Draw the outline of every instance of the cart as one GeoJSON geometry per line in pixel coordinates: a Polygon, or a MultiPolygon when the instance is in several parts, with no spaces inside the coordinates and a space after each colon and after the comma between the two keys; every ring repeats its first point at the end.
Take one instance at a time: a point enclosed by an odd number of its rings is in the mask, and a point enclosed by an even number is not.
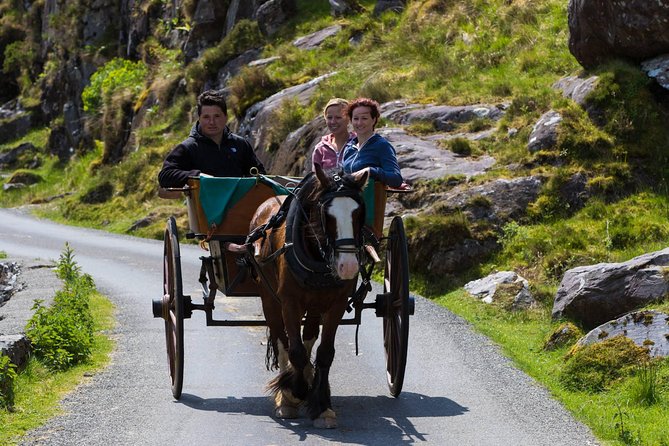
{"type": "MultiPolygon", "coordinates": [[[[202,300],[198,303],[183,293],[178,229],[174,215],[168,219],[164,234],[163,277],[163,297],[153,300],[153,317],[164,319],[168,362],[173,397],[178,400],[182,393],[184,370],[184,320],[190,318],[193,311],[203,311],[206,315],[206,326],[265,326],[267,321],[260,319],[216,319],[214,315],[214,299],[219,291],[225,296],[259,296],[258,284],[248,272],[248,251],[239,249],[245,242],[249,228],[249,223],[258,206],[268,198],[287,193],[299,182],[300,178],[258,175],[250,178],[223,178],[191,177],[183,188],[160,189],[161,198],[185,199],[188,211],[189,229],[185,236],[189,239],[196,239],[209,254],[200,257],[201,263],[199,278],[202,290],[202,300]]],[[[391,220],[387,235],[382,234],[387,193],[406,193],[406,190],[395,190],[371,181],[364,193],[368,211],[367,220],[373,230],[365,232],[363,256],[360,261],[360,276],[357,288],[349,299],[348,315],[339,324],[360,326],[362,310],[373,309],[377,317],[383,318],[383,339],[386,361],[387,383],[391,395],[397,397],[401,393],[406,367],[410,316],[414,313],[414,300],[409,293],[409,280],[407,243],[402,219],[398,215],[391,220]],[[383,285],[383,293],[366,303],[367,294],[372,290],[371,279],[376,264],[382,262],[377,250],[385,251],[383,285]]]]}

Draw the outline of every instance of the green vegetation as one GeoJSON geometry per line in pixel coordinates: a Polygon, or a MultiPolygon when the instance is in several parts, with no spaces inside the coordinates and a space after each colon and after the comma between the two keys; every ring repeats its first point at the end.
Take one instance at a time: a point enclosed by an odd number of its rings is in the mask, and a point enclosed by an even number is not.
{"type": "Polygon", "coordinates": [[[8,360],[4,355],[0,357],[0,445],[16,444],[22,434],[42,424],[60,411],[58,403],[63,396],[74,389],[84,377],[99,370],[109,362],[109,356],[114,346],[113,342],[106,334],[114,325],[113,306],[106,298],[96,292],[90,276],[82,274],[74,259],[72,250],[66,245],[57,266],[57,274],[64,281],[63,290],[56,295],[52,306],[49,310],[37,303],[39,309],[26,328],[35,347],[35,355],[30,358],[24,370],[17,374],[15,369],[8,366],[8,360]]]}
{"type": "MultiPolygon", "coordinates": [[[[499,165],[482,177],[469,180],[461,176],[418,182],[406,200],[418,204],[422,198],[471,182],[530,175],[543,178],[543,188],[524,216],[497,229],[484,222],[470,222],[461,210],[454,212],[435,206],[435,215],[406,218],[413,289],[461,315],[497,343],[520,367],[542,384],[606,444],[669,445],[665,424],[669,410],[669,362],[646,362],[634,349],[631,363],[616,362],[615,350],[571,350],[583,329],[566,321],[551,321],[550,312],[558,284],[566,270],[584,264],[625,261],[639,254],[664,248],[669,237],[668,143],[667,112],[654,98],[648,78],[635,66],[618,60],[593,71],[600,79],[587,101],[600,112],[594,115],[564,97],[551,86],[563,76],[583,73],[568,49],[567,6],[564,1],[466,1],[429,0],[408,2],[404,14],[387,13],[378,18],[371,15],[375,0],[360,1],[369,12],[348,17],[332,18],[326,1],[297,0],[299,13],[272,39],[261,36],[255,22],[243,21],[198,59],[187,63],[179,52],[164,45],[166,31],[189,27],[196,7],[192,0],[182,4],[183,17],[164,23],[139,49],[142,63],[113,59],[99,69],[82,99],[90,113],[93,142],[77,147],[71,161],[64,165],[46,151],[50,127],[39,128],[21,139],[0,145],[1,152],[31,141],[39,150],[31,167],[23,159],[15,169],[41,179],[28,187],[0,192],[0,205],[40,204],[37,214],[62,222],[155,238],[162,237],[166,217],[175,214],[182,230],[188,226],[183,202],[158,200],[156,178],[164,155],[190,131],[195,94],[225,63],[250,48],[261,48],[262,57],[279,56],[275,62],[261,67],[247,67],[228,82],[232,125],[255,103],[282,89],[329,73],[307,105],[288,100],[274,111],[267,150],[274,150],[289,133],[317,115],[330,97],[370,96],[382,102],[399,99],[416,103],[509,105],[498,124],[481,118],[457,126],[452,132],[495,130],[489,138],[474,142],[460,138],[443,139],[440,145],[464,156],[490,155],[499,165]],[[486,305],[472,299],[460,289],[465,282],[499,270],[514,270],[528,279],[538,305],[531,310],[508,312],[505,305],[486,305]],[[438,250],[446,251],[466,239],[499,242],[499,251],[458,275],[433,277],[426,270],[425,259],[438,250]],[[552,108],[562,115],[556,147],[530,154],[526,146],[532,127],[541,115],[552,108]],[[343,29],[314,50],[305,51],[292,46],[293,39],[336,23],[343,29]],[[141,117],[132,131],[132,145],[119,152],[117,137],[127,130],[121,123],[133,116],[141,117]],[[578,203],[566,192],[576,179],[582,178],[586,199],[578,203]],[[138,228],[133,223],[146,216],[146,225],[138,228]]],[[[18,29],[17,11],[1,0],[0,38],[9,42],[4,61],[26,103],[39,104],[38,78],[47,86],[58,72],[60,51],[45,62],[41,73],[29,72],[35,53],[21,45],[29,31],[18,29]]],[[[404,129],[414,135],[438,134],[433,122],[416,122],[404,129]]],[[[86,49],[89,60],[110,60],[111,47],[86,49]]],[[[54,18],[63,30],[75,22],[76,7],[54,18]]],[[[474,196],[464,206],[486,209],[495,204],[482,196],[474,196]]],[[[669,311],[666,301],[654,308],[669,311]]],[[[65,38],[57,48],[68,46],[65,38]]]]}

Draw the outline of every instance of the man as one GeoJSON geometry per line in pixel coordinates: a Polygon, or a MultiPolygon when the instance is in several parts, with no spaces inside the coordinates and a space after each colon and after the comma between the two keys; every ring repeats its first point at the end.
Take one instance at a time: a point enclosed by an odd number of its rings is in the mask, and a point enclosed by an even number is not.
{"type": "Polygon", "coordinates": [[[174,148],[168,155],[158,176],[160,187],[181,187],[186,184],[188,177],[197,176],[202,173],[217,177],[239,177],[250,176],[250,170],[254,167],[258,169],[259,173],[265,173],[264,167],[255,155],[251,146],[244,138],[232,133],[227,126],[227,107],[221,91],[207,90],[198,97],[197,104],[198,120],[191,130],[189,137],[174,148]]]}

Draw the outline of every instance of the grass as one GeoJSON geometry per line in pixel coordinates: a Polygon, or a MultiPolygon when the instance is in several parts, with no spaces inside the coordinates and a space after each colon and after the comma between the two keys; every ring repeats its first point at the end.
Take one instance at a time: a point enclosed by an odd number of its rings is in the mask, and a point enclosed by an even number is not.
{"type": "MultiPolygon", "coordinates": [[[[513,360],[518,367],[546,387],[553,396],[564,404],[567,409],[579,420],[589,426],[597,437],[609,445],[641,444],[648,445],[669,445],[669,433],[666,429],[667,414],[669,410],[669,359],[655,364],[655,404],[638,401],[639,380],[645,380],[648,387],[648,378],[632,375],[618,381],[605,391],[597,393],[570,391],[565,389],[559,379],[559,371],[563,369],[569,346],[547,352],[543,346],[550,333],[559,324],[550,322],[549,308],[545,307],[520,313],[501,313],[494,305],[484,304],[459,289],[435,298],[436,302],[468,320],[477,330],[502,347],[503,353],[513,360]],[[624,415],[623,435],[616,421],[620,410],[624,415]],[[634,438],[638,443],[629,442],[634,438]]],[[[665,304],[665,312],[669,306],[665,304]]]]}
{"type": "Polygon", "coordinates": [[[43,424],[50,418],[61,413],[59,402],[66,394],[72,391],[90,376],[105,367],[109,362],[109,356],[114,347],[114,343],[107,334],[114,328],[114,308],[110,301],[98,293],[92,295],[90,305],[95,323],[95,333],[91,356],[88,361],[65,371],[56,373],[50,371],[34,358],[30,359],[25,370],[19,374],[14,384],[15,395],[13,411],[0,410],[0,444],[5,445],[17,444],[24,433],[43,424]]]}

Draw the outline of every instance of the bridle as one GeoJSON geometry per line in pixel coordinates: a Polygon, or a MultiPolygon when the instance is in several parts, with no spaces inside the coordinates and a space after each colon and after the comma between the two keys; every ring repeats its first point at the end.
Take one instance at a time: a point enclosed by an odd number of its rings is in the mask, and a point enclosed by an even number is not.
{"type": "Polygon", "coordinates": [[[344,253],[359,253],[362,246],[362,227],[364,223],[365,205],[360,192],[346,186],[342,178],[336,173],[332,178],[334,185],[329,188],[330,190],[321,195],[316,204],[319,211],[319,216],[322,233],[326,235],[326,242],[324,247],[318,246],[324,260],[331,258],[331,254],[344,253]],[[335,198],[341,197],[350,198],[357,203],[363,217],[360,221],[357,238],[344,238],[336,239],[328,234],[326,229],[327,213],[327,208],[335,198]]]}

